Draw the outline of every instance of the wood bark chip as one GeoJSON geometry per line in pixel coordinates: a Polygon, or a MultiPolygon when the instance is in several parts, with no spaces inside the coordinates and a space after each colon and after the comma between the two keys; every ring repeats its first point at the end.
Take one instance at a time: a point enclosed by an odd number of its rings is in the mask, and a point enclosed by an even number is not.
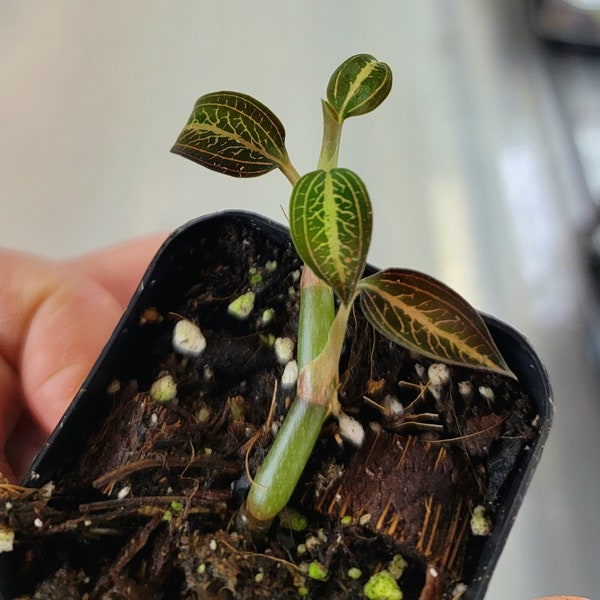
{"type": "Polygon", "coordinates": [[[461,570],[464,558],[463,544],[468,526],[472,507],[480,501],[470,467],[460,450],[440,444],[421,440],[413,436],[399,436],[382,430],[377,432],[369,431],[364,444],[352,457],[338,485],[319,497],[315,505],[316,509],[337,519],[350,515],[357,523],[366,515],[371,515],[364,527],[391,537],[403,548],[408,548],[424,564],[433,566],[440,572],[456,576],[461,570]]]}

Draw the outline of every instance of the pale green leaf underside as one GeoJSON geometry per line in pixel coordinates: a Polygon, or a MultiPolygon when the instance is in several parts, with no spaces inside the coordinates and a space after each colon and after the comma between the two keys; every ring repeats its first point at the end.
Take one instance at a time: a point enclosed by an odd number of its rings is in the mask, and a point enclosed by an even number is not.
{"type": "Polygon", "coordinates": [[[460,296],[444,284],[424,274],[404,269],[389,269],[378,273],[362,280],[359,285],[361,306],[364,314],[374,328],[396,343],[433,359],[471,367],[487,369],[514,377],[499,352],[478,312],[460,296]]]}
{"type": "Polygon", "coordinates": [[[252,97],[236,92],[223,91],[207,94],[198,99],[191,116],[172,149],[174,153],[186,157],[212,170],[238,177],[254,177],[288,164],[289,160],[285,146],[285,130],[278,118],[264,105],[252,97]]]}
{"type": "Polygon", "coordinates": [[[329,170],[317,170],[303,176],[294,187],[290,203],[290,223],[292,238],[300,257],[316,274],[332,288],[344,303],[349,303],[353,298],[357,283],[364,270],[371,237],[372,225],[371,205],[365,185],[355,173],[342,167],[329,170]]]}

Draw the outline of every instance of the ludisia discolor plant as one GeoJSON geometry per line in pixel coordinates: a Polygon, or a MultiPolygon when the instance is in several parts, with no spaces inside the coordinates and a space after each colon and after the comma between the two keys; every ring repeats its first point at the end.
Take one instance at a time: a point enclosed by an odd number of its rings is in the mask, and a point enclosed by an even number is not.
{"type": "Polygon", "coordinates": [[[174,152],[216,171],[240,178],[255,177],[279,168],[293,186],[289,207],[290,236],[304,265],[302,273],[297,358],[299,373],[295,399],[261,467],[255,475],[239,520],[252,531],[264,530],[287,503],[300,477],[326,418],[339,412],[337,393],[339,382],[338,367],[350,311],[357,298],[365,316],[374,328],[394,342],[433,359],[466,366],[486,369],[512,376],[479,314],[462,298],[442,283],[424,274],[406,269],[387,269],[363,278],[372,231],[372,208],[365,184],[356,173],[338,165],[341,132],[346,119],[373,111],[388,95],[392,86],[392,75],[389,66],[366,53],[350,57],[336,69],[329,81],[323,107],[323,141],[316,169],[300,176],[291,162],[285,144],[285,130],[279,119],[262,103],[244,94],[228,91],[210,93],[199,98],[189,119],[173,148],[174,152]]]}

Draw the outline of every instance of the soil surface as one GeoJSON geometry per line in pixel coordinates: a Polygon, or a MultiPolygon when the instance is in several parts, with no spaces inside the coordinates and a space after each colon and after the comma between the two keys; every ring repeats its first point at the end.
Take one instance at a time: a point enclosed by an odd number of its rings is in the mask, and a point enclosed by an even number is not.
{"type": "Polygon", "coordinates": [[[75,427],[86,431],[80,451],[62,461],[52,473],[52,483],[42,474],[42,488],[0,484],[0,523],[15,533],[14,551],[8,555],[16,579],[24,584],[14,595],[24,598],[100,599],[365,598],[364,588],[372,575],[387,569],[407,600],[468,598],[468,585],[512,475],[536,432],[536,412],[517,382],[493,374],[453,367],[442,370],[421,357],[411,354],[375,333],[356,310],[351,322],[341,366],[340,402],[345,413],[362,422],[366,437],[359,448],[342,439],[336,419],[327,422],[288,510],[259,545],[235,529],[235,515],[249,488],[250,477],[265,454],[294,394],[280,385],[283,369],[272,347],[276,338],[296,336],[300,264],[288,244],[273,243],[249,228],[231,227],[190,243],[188,255],[179,261],[173,297],[162,291],[155,305],[140,306],[136,313],[136,344],[108,377],[104,392],[84,401],[110,407],[107,418],[75,427]],[[207,346],[199,357],[186,356],[172,350],[173,327],[183,318],[201,326],[207,346]],[[245,320],[228,315],[228,304],[250,289],[256,293],[254,308],[245,320]],[[176,382],[174,399],[160,404],[149,394],[153,383],[167,373],[176,382]],[[266,309],[273,309],[271,321],[262,318],[266,309]]]}

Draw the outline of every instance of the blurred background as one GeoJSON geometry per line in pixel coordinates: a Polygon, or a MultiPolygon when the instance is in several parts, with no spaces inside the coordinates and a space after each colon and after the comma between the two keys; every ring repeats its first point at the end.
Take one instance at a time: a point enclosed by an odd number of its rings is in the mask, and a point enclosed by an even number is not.
{"type": "Polygon", "coordinates": [[[600,310],[595,283],[600,245],[597,217],[600,200],[600,55],[596,55],[600,6],[591,0],[532,2],[522,0],[282,1],[105,0],[98,2],[74,0],[0,0],[0,245],[60,259],[156,230],[170,230],[199,215],[227,208],[253,209],[282,222],[290,191],[288,182],[278,173],[242,182],[213,173],[168,152],[199,96],[209,91],[236,88],[267,103],[286,125],[289,154],[300,172],[314,168],[320,146],[321,124],[320,104],[330,72],[347,56],[365,51],[390,64],[395,78],[391,97],[374,114],[346,123],[340,163],[358,171],[369,187],[375,214],[371,263],[381,266],[410,266],[445,280],[480,309],[512,324],[532,341],[547,366],[555,390],[556,416],[547,447],[488,590],[489,600],[524,600],[562,592],[600,599],[600,343],[600,310]]]}

